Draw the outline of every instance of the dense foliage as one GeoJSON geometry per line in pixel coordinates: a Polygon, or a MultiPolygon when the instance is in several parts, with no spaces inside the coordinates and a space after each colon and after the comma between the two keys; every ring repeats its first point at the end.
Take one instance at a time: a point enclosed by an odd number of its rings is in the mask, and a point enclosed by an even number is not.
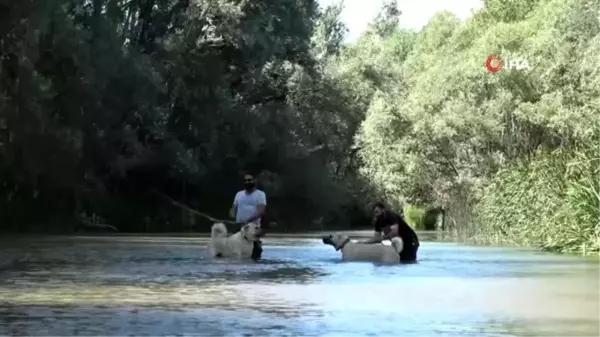
{"type": "MultiPolygon", "coordinates": [[[[3,230],[70,229],[81,212],[98,214],[124,230],[181,230],[191,219],[160,196],[169,196],[215,216],[224,217],[245,170],[255,171],[269,198],[269,217],[288,227],[366,224],[365,207],[377,197],[387,200],[394,208],[408,204],[445,210],[451,230],[473,237],[530,244],[554,250],[586,252],[598,251],[598,111],[600,103],[598,0],[487,0],[484,8],[464,23],[448,12],[438,13],[420,33],[398,29],[402,17],[395,1],[389,0],[358,42],[343,45],[345,27],[339,22],[340,5],[320,9],[315,0],[92,0],[51,0],[42,2],[20,1],[0,3],[0,49],[2,65],[0,72],[0,170],[4,181],[0,191],[0,211],[3,230]],[[483,64],[489,55],[528,60],[533,69],[488,72],[483,64]]],[[[407,215],[416,226],[428,212],[408,206],[407,215]]]]}
{"type": "Polygon", "coordinates": [[[392,201],[444,207],[457,233],[485,240],[530,244],[553,250],[585,252],[598,251],[598,166],[598,122],[600,80],[598,67],[599,45],[598,1],[563,0],[515,1],[489,0],[485,8],[463,24],[450,13],[439,13],[416,37],[402,30],[385,39],[375,35],[367,35],[345,53],[346,60],[341,67],[359,62],[365,79],[373,78],[371,99],[358,138],[361,145],[362,172],[392,201]],[[488,72],[484,65],[488,55],[498,55],[507,60],[528,60],[531,70],[503,70],[497,73],[488,72]]]}
{"type": "Polygon", "coordinates": [[[122,230],[180,230],[190,218],[161,197],[169,196],[215,216],[224,217],[245,171],[255,172],[269,195],[271,218],[289,224],[306,223],[324,216],[343,222],[356,203],[345,182],[354,179],[351,160],[353,135],[361,119],[337,79],[326,76],[322,68],[325,61],[339,52],[345,28],[338,22],[339,6],[320,11],[314,0],[251,1],[171,0],[53,0],[3,2],[0,6],[0,38],[3,68],[0,74],[2,139],[0,150],[2,230],[70,229],[81,213],[97,214],[122,230]]]}

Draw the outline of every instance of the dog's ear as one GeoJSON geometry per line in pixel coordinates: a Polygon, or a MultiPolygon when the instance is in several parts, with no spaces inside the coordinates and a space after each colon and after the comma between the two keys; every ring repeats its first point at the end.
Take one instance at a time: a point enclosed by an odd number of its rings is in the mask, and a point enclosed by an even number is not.
{"type": "Polygon", "coordinates": [[[245,224],[247,225],[242,226],[241,230],[244,234],[245,233],[248,231],[250,225],[249,224],[245,224]]]}

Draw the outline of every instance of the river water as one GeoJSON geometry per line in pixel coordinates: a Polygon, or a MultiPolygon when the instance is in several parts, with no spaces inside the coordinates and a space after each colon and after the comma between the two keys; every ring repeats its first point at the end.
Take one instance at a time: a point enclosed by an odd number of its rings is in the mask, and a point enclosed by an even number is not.
{"type": "MultiPolygon", "coordinates": [[[[320,241],[316,235],[291,237],[267,236],[264,241],[263,261],[257,262],[211,261],[204,256],[207,238],[122,236],[116,237],[50,237],[1,239],[0,264],[0,335],[137,335],[288,336],[308,335],[331,336],[421,336],[425,335],[462,336],[599,336],[599,268],[597,259],[587,259],[505,248],[477,247],[423,240],[419,252],[419,263],[411,265],[387,265],[359,262],[341,262],[341,254],[320,241]],[[5,262],[16,257],[17,262],[5,262]]],[[[352,237],[357,238],[364,234],[353,232],[352,237]]]]}

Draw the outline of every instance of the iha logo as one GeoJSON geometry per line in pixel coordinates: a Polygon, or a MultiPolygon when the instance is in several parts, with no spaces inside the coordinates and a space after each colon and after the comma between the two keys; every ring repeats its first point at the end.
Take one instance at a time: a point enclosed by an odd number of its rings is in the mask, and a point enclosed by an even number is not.
{"type": "Polygon", "coordinates": [[[528,61],[520,59],[513,59],[505,61],[499,56],[492,55],[487,58],[486,63],[486,67],[489,72],[496,73],[505,68],[509,69],[520,70],[529,70],[530,68],[528,61]]]}

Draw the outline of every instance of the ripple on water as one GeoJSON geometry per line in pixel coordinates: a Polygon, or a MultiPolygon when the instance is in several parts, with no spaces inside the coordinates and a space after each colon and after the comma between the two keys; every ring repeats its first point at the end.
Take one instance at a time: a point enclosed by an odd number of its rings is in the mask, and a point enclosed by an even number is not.
{"type": "MultiPolygon", "coordinates": [[[[339,253],[315,239],[265,239],[264,260],[259,263],[204,259],[204,238],[94,238],[43,239],[26,242],[28,257],[13,266],[0,269],[0,334],[57,335],[320,335],[334,336],[373,335],[478,335],[495,336],[518,335],[598,335],[598,265],[596,261],[496,248],[469,247],[453,244],[424,242],[419,252],[420,262],[414,265],[380,265],[373,263],[341,263],[339,253]]],[[[8,247],[11,254],[19,253],[19,247],[8,247]]]]}

